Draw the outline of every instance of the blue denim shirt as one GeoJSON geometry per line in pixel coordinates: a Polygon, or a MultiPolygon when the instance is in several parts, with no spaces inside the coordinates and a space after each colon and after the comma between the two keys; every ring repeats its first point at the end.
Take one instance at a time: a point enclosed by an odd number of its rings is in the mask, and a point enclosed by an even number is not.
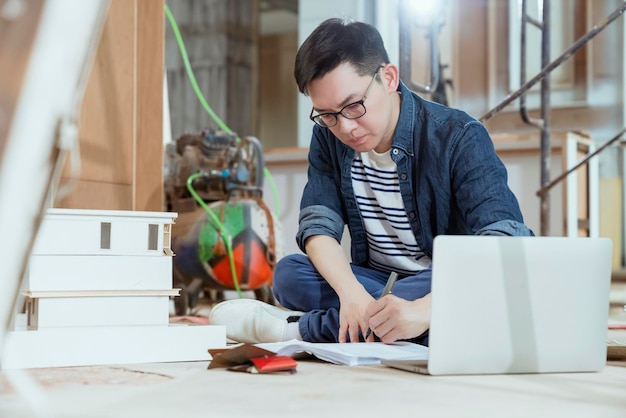
{"type": "MultiPolygon", "coordinates": [[[[400,114],[393,137],[390,155],[398,168],[400,190],[409,221],[419,247],[432,258],[433,238],[441,234],[513,235],[535,235],[524,224],[518,201],[508,186],[506,169],[496,153],[491,138],[482,124],[464,112],[424,100],[410,90],[401,82],[398,90],[401,94],[400,114]]],[[[329,129],[314,125],[309,153],[308,181],[303,192],[300,209],[299,228],[296,238],[299,248],[305,252],[304,242],[308,237],[320,234],[330,236],[340,242],[347,223],[351,237],[351,257],[354,264],[367,265],[368,249],[364,226],[354,194],[351,177],[351,165],[355,152],[334,136],[329,129]]]]}

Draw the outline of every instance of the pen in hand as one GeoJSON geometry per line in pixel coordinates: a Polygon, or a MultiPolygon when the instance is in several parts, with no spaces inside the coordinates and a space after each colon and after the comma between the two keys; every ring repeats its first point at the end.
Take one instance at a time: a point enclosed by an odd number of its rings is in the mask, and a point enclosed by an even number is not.
{"type": "MultiPolygon", "coordinates": [[[[391,272],[391,273],[384,288],[380,297],[382,298],[386,295],[390,294],[396,282],[398,275],[396,272],[391,272]]],[[[371,328],[368,327],[365,337],[365,341],[368,341],[367,340],[371,334],[371,328]]]]}

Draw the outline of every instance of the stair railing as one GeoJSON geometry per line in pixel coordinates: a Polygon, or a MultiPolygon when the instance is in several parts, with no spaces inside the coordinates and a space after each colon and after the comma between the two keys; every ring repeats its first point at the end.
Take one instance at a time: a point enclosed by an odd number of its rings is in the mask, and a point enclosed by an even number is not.
{"type": "MultiPolygon", "coordinates": [[[[542,130],[541,149],[542,172],[541,177],[541,188],[537,193],[541,200],[541,213],[540,220],[541,235],[549,235],[549,210],[548,191],[556,184],[561,181],[593,156],[606,149],[608,143],[594,151],[591,155],[584,158],[577,164],[558,177],[553,181],[549,181],[549,161],[550,155],[549,132],[549,101],[548,94],[549,84],[547,84],[548,76],[551,72],[572,56],[583,46],[597,35],[626,11],[626,1],[621,6],[614,11],[571,45],[567,50],[554,60],[546,64],[544,63],[545,51],[542,51],[542,70],[529,81],[523,82],[521,87],[509,95],[492,109],[478,119],[483,123],[490,119],[515,100],[521,97],[531,88],[540,81],[542,81],[542,117],[540,125],[542,130]]],[[[542,29],[545,31],[548,26],[549,18],[549,7],[544,4],[542,29]]],[[[528,19],[524,6],[522,13],[523,29],[527,20],[534,23],[528,19]]],[[[615,142],[623,135],[624,131],[618,134],[617,139],[613,138],[609,143],[615,142]]],[[[547,32],[543,32],[542,43],[545,36],[547,32]]],[[[525,102],[521,98],[525,110],[525,102]]],[[[537,120],[531,123],[536,124],[537,120]]]]}

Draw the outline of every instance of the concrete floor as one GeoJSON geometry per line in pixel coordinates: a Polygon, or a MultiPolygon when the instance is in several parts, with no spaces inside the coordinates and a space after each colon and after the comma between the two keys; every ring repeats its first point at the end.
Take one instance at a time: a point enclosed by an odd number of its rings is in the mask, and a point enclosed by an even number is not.
{"type": "MultiPolygon", "coordinates": [[[[601,373],[572,373],[533,375],[450,376],[434,377],[415,374],[379,366],[337,366],[315,360],[298,361],[298,373],[287,375],[256,375],[217,369],[206,370],[209,362],[189,362],[37,369],[14,371],[3,371],[0,375],[0,418],[18,418],[183,417],[280,417],[389,416],[411,415],[453,417],[463,416],[504,417],[552,416],[585,417],[595,416],[623,418],[626,413],[626,356],[613,360],[601,373]]],[[[610,331],[609,337],[626,345],[626,330],[610,331]]],[[[208,307],[201,305],[193,312],[200,315],[207,312],[208,307]]],[[[621,313],[612,321],[626,324],[621,313]]]]}
{"type": "Polygon", "coordinates": [[[314,361],[300,361],[297,373],[292,375],[254,375],[217,369],[207,370],[204,362],[139,365],[120,367],[92,367],[50,370],[46,369],[32,370],[27,373],[42,385],[40,393],[31,393],[29,400],[8,389],[0,399],[0,416],[8,418],[149,417],[265,417],[376,416],[396,416],[409,415],[457,417],[462,416],[503,417],[551,416],[586,417],[595,416],[623,418],[626,414],[626,362],[613,363],[600,373],[576,373],[533,375],[455,376],[433,377],[414,374],[379,366],[345,367],[314,361]]]}

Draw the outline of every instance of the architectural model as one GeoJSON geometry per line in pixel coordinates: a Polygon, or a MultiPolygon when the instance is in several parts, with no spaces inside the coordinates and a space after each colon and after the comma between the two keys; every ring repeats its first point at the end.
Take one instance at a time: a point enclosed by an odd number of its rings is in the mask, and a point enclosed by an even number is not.
{"type": "Polygon", "coordinates": [[[208,348],[220,348],[226,345],[225,330],[223,326],[169,324],[170,298],[179,295],[179,289],[172,289],[172,252],[170,248],[171,229],[177,217],[177,213],[161,212],[114,211],[62,209],[48,209],[37,235],[24,281],[21,308],[16,314],[17,319],[7,337],[2,368],[50,367],[106,364],[209,360],[208,348]]]}

